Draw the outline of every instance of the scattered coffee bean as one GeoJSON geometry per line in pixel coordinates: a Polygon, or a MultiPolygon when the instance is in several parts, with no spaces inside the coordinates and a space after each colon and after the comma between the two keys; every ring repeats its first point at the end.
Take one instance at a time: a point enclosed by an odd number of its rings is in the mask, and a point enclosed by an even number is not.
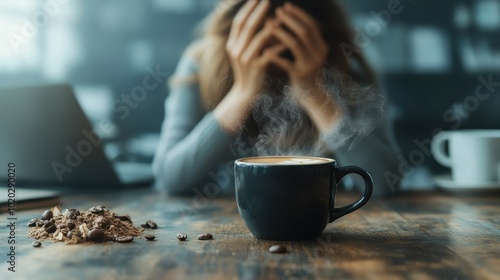
{"type": "Polygon", "coordinates": [[[188,237],[186,233],[178,233],[177,235],[177,239],[181,241],[183,241],[187,240],[188,237]]]}
{"type": "Polygon", "coordinates": [[[75,228],[75,224],[72,220],[68,220],[66,223],[67,228],[70,230],[74,229],[75,228]]]}
{"type": "Polygon", "coordinates": [[[76,209],[69,209],[70,213],[70,214],[69,218],[75,220],[79,217],[77,216],[80,216],[80,211],[76,209]]]}
{"type": "Polygon", "coordinates": [[[157,229],[157,227],[158,227],[156,223],[150,220],[149,220],[144,224],[139,225],[143,228],[150,229],[157,229]]]}
{"type": "Polygon", "coordinates": [[[269,248],[269,252],[277,254],[282,254],[287,252],[287,247],[283,245],[274,245],[269,248]]]}
{"type": "Polygon", "coordinates": [[[132,223],[131,217],[128,215],[116,215],[115,217],[122,221],[126,221],[132,223]]]}
{"type": "Polygon", "coordinates": [[[126,243],[131,242],[135,239],[131,236],[122,236],[114,238],[114,241],[121,243],[126,243]]]}
{"type": "Polygon", "coordinates": [[[202,234],[198,236],[198,240],[209,240],[213,239],[213,236],[209,233],[204,233],[206,234],[202,234]]]}
{"type": "Polygon", "coordinates": [[[47,210],[43,212],[41,219],[44,220],[50,220],[53,216],[53,212],[51,210],[47,210]]]}
{"type": "Polygon", "coordinates": [[[45,229],[46,228],[47,228],[53,225],[53,223],[52,222],[48,222],[43,225],[45,229]]]}
{"type": "Polygon", "coordinates": [[[94,214],[101,214],[103,212],[103,208],[100,206],[97,206],[90,208],[89,211],[94,214]]]}
{"type": "Polygon", "coordinates": [[[157,225],[155,222],[149,220],[149,221],[146,222],[147,226],[148,224],[150,228],[153,229],[157,229],[158,226],[157,225]]]}
{"type": "Polygon", "coordinates": [[[97,242],[102,242],[104,238],[104,231],[100,228],[94,228],[88,232],[88,238],[90,241],[97,242]]]}
{"type": "Polygon", "coordinates": [[[38,221],[40,220],[37,219],[32,219],[28,221],[27,226],[30,227],[34,227],[36,226],[38,221]]]}
{"type": "Polygon", "coordinates": [[[151,241],[155,239],[155,236],[154,235],[146,234],[143,236],[149,241],[151,241]]]}
{"type": "Polygon", "coordinates": [[[73,233],[74,232],[70,231],[66,234],[67,238],[71,239],[73,235],[73,233]]]}
{"type": "MultiPolygon", "coordinates": [[[[46,227],[45,226],[45,231],[48,233],[54,233],[57,229],[57,228],[54,224],[50,224],[50,226],[46,227]]],[[[48,222],[46,225],[49,224],[48,222]]]]}
{"type": "Polygon", "coordinates": [[[41,247],[42,243],[41,245],[41,242],[37,241],[33,241],[35,242],[32,242],[32,246],[35,247],[41,247]]]}

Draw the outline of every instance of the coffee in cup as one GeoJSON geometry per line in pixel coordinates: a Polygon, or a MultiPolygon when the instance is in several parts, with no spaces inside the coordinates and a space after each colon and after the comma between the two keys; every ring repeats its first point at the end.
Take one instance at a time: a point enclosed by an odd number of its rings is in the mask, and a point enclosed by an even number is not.
{"type": "Polygon", "coordinates": [[[236,196],[239,212],[251,233],[257,238],[271,240],[299,240],[314,239],[322,233],[327,224],[362,207],[370,199],[373,188],[373,182],[371,176],[364,170],[355,166],[338,167],[334,159],[311,157],[284,156],[257,157],[240,159],[235,162],[235,180],[236,196]],[[335,201],[338,185],[343,177],[351,173],[360,175],[365,180],[365,192],[359,200],[347,206],[336,208],[335,201]]]}

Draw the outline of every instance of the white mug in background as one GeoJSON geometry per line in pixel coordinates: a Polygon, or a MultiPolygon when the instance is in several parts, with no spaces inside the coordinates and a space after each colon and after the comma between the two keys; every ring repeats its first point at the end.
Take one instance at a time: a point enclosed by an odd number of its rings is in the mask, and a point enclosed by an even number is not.
{"type": "Polygon", "coordinates": [[[452,179],[455,184],[477,186],[483,184],[490,184],[496,182],[500,182],[500,130],[458,130],[456,131],[444,131],[439,133],[433,138],[432,145],[432,153],[437,162],[447,167],[450,167],[452,171],[452,179]],[[445,145],[448,141],[448,152],[446,154],[445,145]]]}

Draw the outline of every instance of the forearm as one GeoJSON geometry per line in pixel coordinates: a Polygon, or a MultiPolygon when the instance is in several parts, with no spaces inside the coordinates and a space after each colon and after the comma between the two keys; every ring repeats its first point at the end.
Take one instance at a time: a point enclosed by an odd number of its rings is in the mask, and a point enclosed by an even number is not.
{"type": "Polygon", "coordinates": [[[245,122],[249,116],[251,112],[253,103],[255,102],[255,94],[253,94],[247,90],[242,89],[233,87],[223,100],[218,105],[213,112],[215,118],[221,127],[223,129],[227,132],[232,134],[236,133],[245,122]]]}
{"type": "Polygon", "coordinates": [[[340,121],[343,114],[342,110],[338,103],[321,88],[318,86],[305,90],[301,90],[297,88],[294,93],[300,106],[305,110],[309,117],[320,133],[325,134],[330,133],[340,121]]]}
{"type": "Polygon", "coordinates": [[[154,169],[157,180],[157,188],[164,190],[169,193],[174,194],[190,193],[194,187],[200,187],[206,180],[210,176],[211,172],[215,172],[217,165],[227,159],[231,154],[230,150],[231,138],[228,134],[222,131],[218,124],[214,119],[212,114],[208,113],[186,137],[155,158],[154,165],[154,169]]]}

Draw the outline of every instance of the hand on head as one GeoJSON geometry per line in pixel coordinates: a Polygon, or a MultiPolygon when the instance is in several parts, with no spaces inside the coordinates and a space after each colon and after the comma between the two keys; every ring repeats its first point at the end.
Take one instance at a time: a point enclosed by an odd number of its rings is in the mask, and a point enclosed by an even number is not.
{"type": "Polygon", "coordinates": [[[273,56],[271,61],[287,72],[293,86],[306,88],[310,85],[315,83],[318,76],[326,61],[329,50],[328,46],[323,38],[316,21],[302,9],[290,3],[286,3],[283,7],[276,8],[276,18],[280,28],[273,29],[273,35],[293,54],[294,60],[290,61],[280,56],[273,56]]]}
{"type": "Polygon", "coordinates": [[[226,48],[229,55],[235,79],[234,87],[257,94],[262,86],[266,71],[272,66],[276,66],[288,75],[292,86],[303,87],[315,82],[317,77],[321,70],[328,54],[328,46],[324,41],[315,20],[304,11],[295,5],[288,3],[277,9],[275,17],[269,17],[270,3],[266,0],[261,1],[250,0],[243,6],[234,19],[226,48]],[[283,57],[282,53],[287,50],[293,55],[293,61],[283,57]]]}

